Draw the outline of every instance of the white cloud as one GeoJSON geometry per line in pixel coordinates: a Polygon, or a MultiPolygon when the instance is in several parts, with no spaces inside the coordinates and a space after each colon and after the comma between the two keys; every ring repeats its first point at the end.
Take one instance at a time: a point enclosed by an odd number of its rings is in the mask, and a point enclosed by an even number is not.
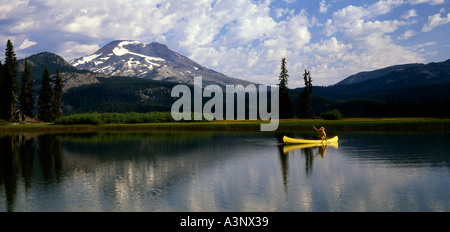
{"type": "Polygon", "coordinates": [[[212,9],[198,12],[187,20],[182,27],[173,29],[178,33],[181,42],[177,44],[189,57],[206,66],[234,77],[246,79],[261,83],[270,84],[276,83],[277,76],[276,72],[279,68],[279,60],[284,56],[295,57],[305,45],[310,42],[311,36],[309,29],[311,23],[305,11],[295,14],[287,10],[280,10],[280,14],[288,14],[286,18],[277,22],[270,15],[269,1],[259,4],[249,1],[225,1],[217,2],[212,9]],[[205,25],[199,20],[200,16],[205,17],[205,25]],[[207,30],[209,34],[200,36],[200,32],[207,30]],[[257,79],[265,74],[266,80],[257,79]],[[197,25],[202,25],[197,30],[197,25]]]}
{"type": "Polygon", "coordinates": [[[385,14],[391,11],[393,6],[399,4],[398,1],[381,2],[381,1],[367,7],[356,7],[351,5],[332,14],[332,18],[327,21],[324,28],[327,35],[330,36],[337,32],[343,32],[347,39],[366,37],[369,37],[375,35],[383,35],[397,30],[399,26],[410,24],[408,22],[393,20],[384,20],[386,21],[373,20],[376,16],[385,14]]]}
{"type": "Polygon", "coordinates": [[[423,44],[419,44],[414,46],[416,48],[421,48],[434,45],[437,43],[433,41],[430,42],[424,43],[423,44]]]}
{"type": "Polygon", "coordinates": [[[95,16],[81,15],[73,19],[73,21],[65,25],[63,29],[64,30],[70,33],[73,33],[84,34],[91,37],[97,37],[101,35],[98,32],[103,24],[103,20],[105,19],[105,16],[95,16]]]}
{"type": "Polygon", "coordinates": [[[330,7],[330,4],[326,4],[328,3],[324,0],[322,0],[319,4],[319,12],[321,13],[325,13],[327,12],[329,7],[330,7]]]}
{"type": "Polygon", "coordinates": [[[60,55],[61,55],[66,59],[70,60],[78,58],[87,54],[91,54],[96,51],[100,48],[98,44],[80,44],[77,42],[72,41],[68,41],[61,45],[61,50],[60,55]]]}
{"type": "Polygon", "coordinates": [[[403,34],[396,38],[399,40],[404,40],[408,39],[413,36],[417,34],[415,31],[411,30],[406,30],[403,34]]]}
{"type": "Polygon", "coordinates": [[[17,16],[16,12],[19,10],[24,13],[26,12],[26,8],[28,3],[27,1],[17,1],[4,0],[0,1],[0,18],[1,20],[5,19],[9,19],[16,18],[17,16]]]}
{"type": "Polygon", "coordinates": [[[446,1],[444,0],[413,0],[409,3],[414,4],[416,4],[427,3],[431,5],[437,5],[442,4],[446,1]]]}
{"type": "Polygon", "coordinates": [[[227,35],[228,41],[234,44],[246,44],[251,41],[257,39],[261,39],[265,36],[273,31],[278,24],[267,14],[259,14],[262,13],[258,11],[253,14],[244,16],[237,19],[235,24],[230,25],[227,35]]]}
{"type": "Polygon", "coordinates": [[[279,9],[275,9],[276,14],[276,18],[278,19],[284,16],[289,10],[290,9],[285,8],[287,9],[277,8],[279,9]]]}
{"type": "MultiPolygon", "coordinates": [[[[390,0],[386,1],[379,1],[367,6],[356,6],[350,5],[333,13],[331,19],[328,19],[323,28],[326,35],[333,39],[327,40],[323,40],[316,50],[315,53],[320,55],[308,62],[322,65],[313,66],[319,76],[325,79],[328,74],[333,76],[342,75],[347,76],[363,70],[371,70],[397,64],[413,62],[420,62],[424,61],[420,54],[416,53],[414,49],[397,45],[392,38],[392,33],[396,32],[403,26],[414,24],[416,22],[405,21],[393,19],[389,20],[377,20],[378,16],[388,14],[396,7],[406,3],[402,1],[390,0]],[[341,52],[333,49],[333,44],[335,44],[334,48],[342,48],[341,52]]],[[[413,30],[408,30],[396,38],[399,40],[407,39],[416,34],[413,30]]],[[[413,10],[407,12],[408,18],[413,17],[417,13],[413,10]]],[[[328,82],[333,79],[328,76],[328,82]]]]}
{"type": "Polygon", "coordinates": [[[387,1],[379,1],[371,5],[366,7],[362,6],[356,6],[350,5],[342,9],[337,11],[332,14],[332,19],[328,20],[325,26],[325,29],[328,36],[332,35],[334,33],[343,29],[350,33],[354,29],[361,31],[361,26],[366,26],[366,22],[371,23],[372,27],[374,24],[372,23],[379,23],[379,21],[372,22],[368,21],[376,17],[376,16],[383,15],[388,13],[396,6],[402,4],[402,1],[394,0],[387,1]]]}
{"type": "Polygon", "coordinates": [[[22,44],[18,47],[19,50],[24,49],[25,49],[34,45],[38,43],[34,41],[30,41],[29,39],[25,39],[22,44]]]}
{"type": "Polygon", "coordinates": [[[412,9],[404,13],[401,17],[403,19],[407,19],[415,17],[417,17],[417,13],[415,9],[412,9]]]}
{"type": "Polygon", "coordinates": [[[396,6],[403,4],[403,0],[389,0],[385,1],[379,1],[373,4],[366,7],[362,6],[356,6],[350,5],[338,11],[333,13],[333,19],[337,20],[337,23],[346,22],[352,22],[356,20],[362,20],[360,19],[366,20],[371,19],[377,16],[386,14],[392,11],[392,9],[396,6]]]}
{"type": "Polygon", "coordinates": [[[360,60],[363,60],[363,64],[368,68],[380,68],[392,65],[405,63],[422,62],[425,60],[419,56],[420,55],[404,47],[397,45],[393,42],[389,36],[380,36],[378,37],[366,37],[362,44],[368,48],[362,51],[360,60]]]}
{"type": "Polygon", "coordinates": [[[450,13],[446,14],[448,15],[441,18],[441,14],[438,13],[434,15],[428,17],[428,23],[422,27],[422,32],[427,32],[433,30],[435,27],[449,23],[450,23],[450,13]]]}
{"type": "Polygon", "coordinates": [[[345,44],[338,41],[336,37],[334,37],[330,38],[330,39],[322,41],[319,43],[313,44],[310,46],[312,50],[310,51],[316,53],[314,54],[325,55],[333,54],[339,56],[341,56],[337,54],[349,52],[348,51],[353,48],[351,44],[345,44]]]}
{"type": "MultiPolygon", "coordinates": [[[[422,61],[423,53],[418,53],[419,48],[396,45],[413,36],[420,37],[418,24],[422,19],[422,11],[410,8],[417,4],[427,4],[433,6],[443,4],[444,0],[377,0],[361,3],[357,2],[332,12],[333,8],[340,6],[345,2],[336,0],[306,1],[284,0],[277,2],[269,0],[246,0],[228,1],[206,0],[150,0],[146,1],[100,0],[28,0],[9,1],[0,0],[0,20],[8,20],[8,25],[0,25],[0,36],[4,42],[9,38],[14,39],[13,43],[19,45],[16,53],[23,55],[44,51],[56,52],[68,60],[95,52],[101,44],[116,39],[135,39],[145,43],[155,41],[165,43],[173,50],[187,56],[205,66],[234,77],[246,79],[266,84],[273,84],[277,82],[281,57],[287,57],[289,69],[293,76],[300,75],[305,68],[314,70],[315,84],[330,84],[356,72],[401,63],[422,61]],[[314,12],[307,12],[306,9],[318,9],[320,13],[315,19],[314,12]],[[391,16],[399,11],[401,15],[391,16]]],[[[450,21],[450,14],[444,15],[445,9],[438,14],[430,16],[421,31],[429,31],[450,21]]],[[[293,78],[292,84],[302,85],[301,80],[293,78]]]]}
{"type": "MultiPolygon", "coordinates": [[[[32,35],[37,38],[38,48],[44,48],[44,45],[52,44],[51,52],[58,52],[65,47],[66,41],[78,41],[82,44],[90,45],[99,43],[105,39],[135,39],[147,42],[163,38],[165,34],[184,16],[179,14],[177,7],[171,6],[170,1],[122,1],[118,0],[102,1],[76,0],[78,1],[56,0],[36,1],[0,1],[0,18],[8,18],[8,27],[0,27],[0,33],[9,37],[16,37],[20,35],[32,35]]],[[[23,43],[24,38],[18,42],[23,43]]]]}
{"type": "Polygon", "coordinates": [[[373,15],[382,15],[391,12],[394,7],[404,4],[404,1],[402,0],[381,0],[368,7],[368,9],[371,13],[373,15]]]}

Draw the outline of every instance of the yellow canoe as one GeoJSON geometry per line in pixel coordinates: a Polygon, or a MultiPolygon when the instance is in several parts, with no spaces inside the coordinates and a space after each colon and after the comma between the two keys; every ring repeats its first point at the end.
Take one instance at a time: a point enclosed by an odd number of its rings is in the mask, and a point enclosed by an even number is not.
{"type": "Polygon", "coordinates": [[[283,138],[283,142],[287,144],[324,144],[337,143],[338,141],[338,136],[331,137],[326,140],[322,140],[304,139],[299,139],[291,138],[287,136],[284,136],[283,138]]]}

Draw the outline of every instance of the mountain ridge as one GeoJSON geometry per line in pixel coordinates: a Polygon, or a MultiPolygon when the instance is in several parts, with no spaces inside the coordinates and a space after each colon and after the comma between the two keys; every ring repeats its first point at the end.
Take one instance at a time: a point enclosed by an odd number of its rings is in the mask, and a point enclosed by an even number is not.
{"type": "Polygon", "coordinates": [[[25,60],[29,63],[31,70],[34,87],[36,94],[39,89],[41,83],[41,79],[46,66],[52,76],[56,75],[57,70],[59,70],[62,79],[64,83],[63,89],[65,93],[68,89],[90,84],[98,83],[98,77],[107,77],[104,75],[93,73],[87,70],[81,70],[77,69],[71,65],[62,57],[56,54],[48,52],[42,52],[30,56],[24,59],[18,60],[18,71],[20,79],[23,73],[25,60]]]}
{"type": "Polygon", "coordinates": [[[240,79],[229,77],[223,74],[207,68],[188,58],[180,54],[169,49],[167,45],[154,42],[148,44],[144,44],[134,40],[114,40],[101,48],[92,54],[75,59],[68,63],[79,69],[85,69],[97,73],[101,73],[111,76],[125,76],[156,80],[162,80],[188,84],[193,84],[193,80],[195,76],[202,76],[204,85],[215,84],[222,86],[241,84],[245,86],[254,83],[240,79]]]}
{"type": "Polygon", "coordinates": [[[360,98],[384,98],[394,96],[396,92],[403,92],[409,89],[416,89],[420,87],[427,87],[434,86],[437,88],[442,88],[439,86],[450,85],[450,59],[442,62],[433,62],[426,64],[416,63],[392,66],[385,68],[367,72],[362,72],[352,75],[338,83],[319,90],[319,94],[326,97],[339,99],[360,98]]]}
{"type": "MultiPolygon", "coordinates": [[[[440,62],[432,62],[427,64],[419,63],[414,63],[398,65],[391,66],[371,71],[366,71],[357,73],[350,76],[332,86],[338,86],[358,84],[362,83],[367,81],[380,80],[380,78],[385,78],[390,75],[391,77],[395,79],[394,75],[400,76],[404,77],[415,73],[423,75],[425,79],[436,81],[436,78],[441,80],[436,84],[443,82],[450,82],[450,59],[447,60],[440,62]]],[[[392,83],[396,80],[391,79],[391,81],[385,80],[386,84],[388,82],[392,83]]],[[[417,76],[414,77],[418,78],[417,76]]]]}
{"type": "Polygon", "coordinates": [[[353,84],[355,84],[369,80],[377,78],[390,73],[399,69],[413,66],[418,64],[420,63],[412,63],[408,64],[396,65],[383,68],[370,71],[367,71],[359,72],[355,74],[351,75],[337,83],[332,86],[335,86],[353,84]]]}

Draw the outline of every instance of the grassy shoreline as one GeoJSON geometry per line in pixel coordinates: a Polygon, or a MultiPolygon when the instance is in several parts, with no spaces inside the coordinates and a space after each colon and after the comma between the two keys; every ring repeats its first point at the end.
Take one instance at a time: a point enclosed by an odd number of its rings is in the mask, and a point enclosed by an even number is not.
{"type": "MultiPolygon", "coordinates": [[[[151,131],[158,130],[199,130],[254,131],[259,131],[261,124],[268,122],[257,120],[223,121],[199,122],[174,122],[152,123],[124,124],[77,125],[58,125],[50,123],[22,124],[6,124],[0,125],[0,133],[15,132],[85,132],[108,131],[140,131],[147,130],[151,131]]],[[[422,131],[445,130],[450,130],[450,119],[434,118],[346,118],[341,120],[305,119],[292,119],[280,120],[277,131],[304,130],[311,130],[312,126],[325,126],[327,130],[342,131],[422,131]]]]}

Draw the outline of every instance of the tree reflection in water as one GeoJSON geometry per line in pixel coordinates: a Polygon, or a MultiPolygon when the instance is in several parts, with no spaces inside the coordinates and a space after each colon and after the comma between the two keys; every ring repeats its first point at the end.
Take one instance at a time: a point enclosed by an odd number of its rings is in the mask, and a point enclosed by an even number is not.
{"type": "MultiPolygon", "coordinates": [[[[345,134],[339,144],[339,150],[329,146],[309,147],[297,145],[286,146],[275,133],[219,132],[211,131],[187,132],[166,131],[144,132],[106,132],[93,133],[82,132],[37,134],[0,134],[0,211],[231,211],[398,211],[448,211],[449,182],[448,173],[449,150],[445,143],[449,137],[448,133],[435,137],[418,133],[353,133],[345,134]]],[[[302,137],[301,132],[292,132],[292,136],[302,137]]]]}
{"type": "MultiPolygon", "coordinates": [[[[306,170],[305,170],[308,175],[312,173],[312,169],[313,163],[315,158],[319,157],[323,159],[325,158],[326,151],[328,146],[326,145],[311,145],[307,146],[297,145],[284,145],[280,147],[280,160],[283,160],[283,162],[287,162],[287,156],[290,154],[294,154],[298,152],[296,151],[299,151],[305,159],[305,164],[306,170]]],[[[285,166],[289,166],[286,164],[282,165],[285,166]]]]}
{"type": "MultiPolygon", "coordinates": [[[[315,158],[319,157],[324,160],[328,146],[333,147],[337,149],[338,148],[338,144],[323,145],[319,144],[285,144],[282,138],[285,134],[277,134],[276,136],[278,141],[280,145],[278,151],[279,149],[279,158],[281,166],[281,170],[285,192],[287,192],[288,179],[289,175],[289,158],[288,160],[289,155],[293,155],[299,152],[305,160],[305,172],[307,177],[311,177],[313,170],[313,166],[315,158]]],[[[308,137],[308,134],[302,134],[303,137],[308,137]]]]}
{"type": "Polygon", "coordinates": [[[14,211],[14,206],[16,199],[18,184],[22,180],[24,184],[25,194],[27,194],[32,185],[32,181],[37,179],[33,177],[39,172],[42,173],[42,178],[45,184],[50,184],[55,180],[57,181],[61,179],[63,167],[61,148],[61,142],[56,136],[50,135],[41,135],[24,134],[20,135],[0,135],[0,187],[3,186],[3,191],[6,197],[7,211],[14,211]],[[39,164],[35,161],[36,152],[39,159],[39,164]]]}

